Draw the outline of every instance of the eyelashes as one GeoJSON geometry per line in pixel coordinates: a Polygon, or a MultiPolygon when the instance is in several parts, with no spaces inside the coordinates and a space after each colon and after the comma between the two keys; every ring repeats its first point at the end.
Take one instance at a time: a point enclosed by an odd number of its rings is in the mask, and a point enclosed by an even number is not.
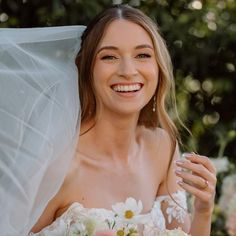
{"type": "Polygon", "coordinates": [[[142,54],[138,54],[138,56],[136,57],[141,58],[151,58],[151,55],[149,54],[144,53],[142,54]]]}
{"type": "Polygon", "coordinates": [[[110,60],[119,59],[117,57],[109,55],[107,55],[102,57],[101,56],[101,60],[110,60]]]}
{"type": "MultiPolygon", "coordinates": [[[[141,53],[139,54],[134,58],[142,59],[149,58],[153,57],[149,54],[145,53],[141,53]]],[[[101,59],[102,60],[113,60],[120,59],[118,57],[111,55],[104,55],[106,56],[102,56],[101,59]]]]}

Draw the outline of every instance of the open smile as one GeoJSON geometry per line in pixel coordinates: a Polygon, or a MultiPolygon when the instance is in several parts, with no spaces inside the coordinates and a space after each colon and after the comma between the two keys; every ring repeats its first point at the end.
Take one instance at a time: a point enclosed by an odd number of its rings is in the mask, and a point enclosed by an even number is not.
{"type": "Polygon", "coordinates": [[[142,83],[133,83],[131,84],[114,84],[111,86],[112,90],[116,91],[114,92],[125,93],[131,93],[140,91],[143,85],[142,83]]]}

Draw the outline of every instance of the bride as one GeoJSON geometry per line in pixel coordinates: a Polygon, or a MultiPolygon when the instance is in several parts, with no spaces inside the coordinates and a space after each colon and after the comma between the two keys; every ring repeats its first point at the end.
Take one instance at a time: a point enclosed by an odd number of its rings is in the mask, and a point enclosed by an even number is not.
{"type": "MultiPolygon", "coordinates": [[[[81,121],[80,134],[75,132],[70,135],[72,141],[71,146],[75,146],[75,154],[71,162],[68,153],[55,153],[62,158],[53,161],[45,176],[40,178],[46,180],[60,175],[60,168],[64,167],[64,175],[61,174],[63,182],[56,182],[55,193],[50,195],[45,180],[44,193],[38,188],[34,195],[37,200],[37,194],[45,195],[44,209],[38,210],[34,201],[34,209],[37,213],[29,235],[86,235],[83,226],[93,226],[98,235],[107,235],[104,230],[112,230],[111,235],[130,235],[139,231],[143,235],[156,235],[164,229],[172,229],[180,227],[186,232],[194,236],[210,236],[211,216],[213,211],[216,180],[216,172],[208,158],[194,153],[186,153],[183,159],[179,158],[178,143],[179,137],[176,127],[167,112],[167,103],[174,112],[174,84],[170,57],[163,40],[151,19],[138,10],[125,5],[115,5],[101,13],[91,22],[83,33],[81,39],[81,46],[75,62],[79,72],[79,94],[81,109],[81,121]],[[186,208],[186,191],[195,196],[194,207],[194,212],[191,220],[186,208]],[[58,169],[57,175],[50,172],[58,169]]],[[[76,96],[69,95],[71,99],[64,97],[60,100],[64,106],[71,106],[78,105],[75,101],[76,96]]],[[[57,116],[60,121],[53,120],[52,125],[67,125],[67,121],[62,119],[73,116],[66,112],[63,117],[57,116]]],[[[73,115],[75,130],[79,130],[76,121],[76,111],[73,115]]],[[[76,92],[76,84],[70,88],[72,94],[76,92]]],[[[67,133],[60,133],[61,138],[66,138],[67,133]]],[[[48,182],[49,187],[53,187],[53,181],[48,182]]],[[[43,147],[50,149],[50,144],[43,147]]],[[[56,66],[63,67],[63,63],[56,66]]]]}

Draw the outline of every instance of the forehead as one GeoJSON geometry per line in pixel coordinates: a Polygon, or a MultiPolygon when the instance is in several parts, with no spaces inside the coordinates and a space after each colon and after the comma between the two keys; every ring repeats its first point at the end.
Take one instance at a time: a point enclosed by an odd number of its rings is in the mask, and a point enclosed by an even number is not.
{"type": "Polygon", "coordinates": [[[139,25],[130,21],[122,19],[117,19],[110,23],[105,32],[102,38],[100,43],[100,47],[107,45],[115,45],[119,46],[120,45],[131,44],[136,46],[139,45],[144,44],[148,44],[153,47],[152,39],[151,38],[145,29],[139,25]]]}

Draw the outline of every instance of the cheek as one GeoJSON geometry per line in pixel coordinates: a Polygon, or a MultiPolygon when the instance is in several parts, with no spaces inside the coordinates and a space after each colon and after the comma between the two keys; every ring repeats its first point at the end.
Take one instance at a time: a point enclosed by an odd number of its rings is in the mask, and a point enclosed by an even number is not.
{"type": "Polygon", "coordinates": [[[100,81],[100,83],[105,83],[112,73],[113,71],[113,66],[109,65],[104,64],[106,63],[101,63],[97,62],[99,63],[95,63],[93,72],[93,76],[94,80],[100,81]]]}
{"type": "Polygon", "coordinates": [[[93,85],[96,93],[99,90],[100,86],[102,83],[102,78],[104,78],[104,77],[99,65],[97,64],[95,64],[93,71],[93,85]]]}
{"type": "Polygon", "coordinates": [[[149,90],[151,97],[155,94],[157,88],[159,77],[159,70],[157,66],[150,66],[146,68],[148,69],[147,72],[148,74],[147,75],[149,79],[149,85],[150,83],[149,90]]]}
{"type": "Polygon", "coordinates": [[[148,78],[149,82],[153,84],[153,85],[156,84],[157,86],[159,74],[159,70],[156,64],[148,64],[146,65],[145,65],[144,69],[146,78],[148,78]]]}
{"type": "Polygon", "coordinates": [[[94,65],[93,72],[93,80],[95,81],[99,80],[100,76],[101,78],[100,72],[101,72],[100,68],[99,63],[95,63],[94,65]]]}
{"type": "Polygon", "coordinates": [[[93,72],[93,84],[95,91],[95,96],[98,97],[103,97],[103,96],[107,91],[107,89],[109,85],[109,75],[111,74],[109,71],[109,66],[104,66],[104,65],[100,63],[96,63],[98,64],[95,64],[93,72]]]}
{"type": "Polygon", "coordinates": [[[102,78],[102,74],[99,72],[101,72],[99,68],[99,66],[96,62],[93,69],[93,79],[92,83],[94,88],[95,97],[97,98],[97,94],[99,94],[101,89],[102,78]]]}

